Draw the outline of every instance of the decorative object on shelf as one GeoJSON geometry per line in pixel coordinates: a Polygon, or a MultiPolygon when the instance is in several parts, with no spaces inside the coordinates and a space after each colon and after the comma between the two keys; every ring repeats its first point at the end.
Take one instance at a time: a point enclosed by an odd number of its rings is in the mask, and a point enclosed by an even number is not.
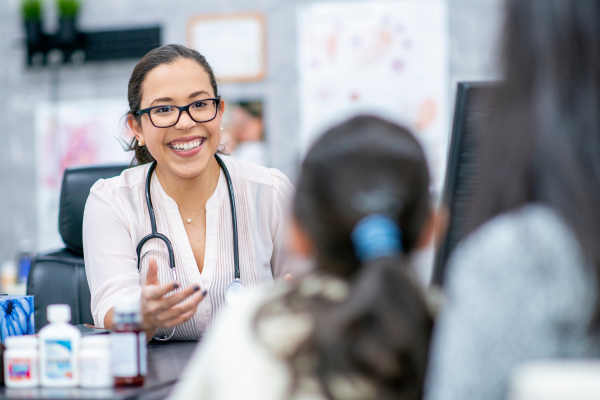
{"type": "Polygon", "coordinates": [[[58,35],[61,41],[68,43],[76,41],[77,37],[77,32],[76,23],[77,17],[81,4],[79,0],[57,0],[59,15],[59,28],[58,35]]]}
{"type": "Polygon", "coordinates": [[[206,15],[191,17],[188,22],[187,34],[188,38],[188,46],[198,51],[205,56],[213,69],[217,78],[222,82],[239,82],[258,81],[264,79],[266,75],[266,25],[264,15],[259,13],[240,13],[232,14],[206,15]]]}
{"type": "Polygon", "coordinates": [[[21,12],[23,19],[28,43],[37,43],[40,41],[41,31],[42,7],[42,0],[23,0],[21,3],[21,12]]]}
{"type": "Polygon", "coordinates": [[[94,32],[75,31],[75,40],[71,42],[64,41],[60,31],[54,35],[48,35],[41,32],[39,41],[35,43],[27,41],[27,65],[32,66],[46,65],[56,63],[79,63],[91,61],[102,61],[122,59],[141,59],[148,51],[161,46],[161,28],[157,26],[144,28],[94,32]],[[59,53],[61,57],[51,57],[59,53]]]}
{"type": "Polygon", "coordinates": [[[80,31],[77,26],[77,19],[83,0],[55,0],[59,17],[59,30],[54,34],[48,34],[42,31],[42,20],[43,0],[21,0],[21,12],[24,23],[27,39],[26,43],[27,57],[26,61],[28,66],[58,65],[65,63],[79,64],[89,61],[101,61],[123,59],[140,59],[149,51],[161,45],[161,28],[157,26],[134,29],[94,32],[88,32],[80,31]]]}

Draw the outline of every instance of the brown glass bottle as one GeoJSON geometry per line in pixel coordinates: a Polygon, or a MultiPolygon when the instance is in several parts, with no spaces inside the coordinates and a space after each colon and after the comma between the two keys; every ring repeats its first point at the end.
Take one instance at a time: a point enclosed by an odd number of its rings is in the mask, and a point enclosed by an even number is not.
{"type": "Polygon", "coordinates": [[[140,303],[139,298],[122,298],[117,304],[114,309],[113,320],[113,329],[111,333],[111,341],[113,360],[113,374],[116,386],[140,386],[144,384],[145,376],[147,372],[147,344],[145,332],[142,330],[141,321],[140,303]]]}

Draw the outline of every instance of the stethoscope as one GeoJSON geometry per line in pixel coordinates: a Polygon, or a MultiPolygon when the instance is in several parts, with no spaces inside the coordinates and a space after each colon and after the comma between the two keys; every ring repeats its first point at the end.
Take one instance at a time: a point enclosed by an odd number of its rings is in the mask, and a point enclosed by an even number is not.
{"type": "MultiPolygon", "coordinates": [[[[234,264],[235,272],[235,280],[228,285],[225,295],[225,300],[227,304],[233,304],[243,298],[246,290],[240,280],[237,225],[234,193],[231,178],[228,170],[225,164],[219,156],[215,153],[215,157],[226,178],[228,186],[231,208],[233,231],[234,264]]],[[[138,271],[140,270],[141,262],[141,251],[144,244],[151,239],[158,239],[163,241],[167,247],[169,258],[169,265],[173,274],[174,281],[178,279],[175,267],[175,260],[172,245],[169,239],[165,236],[157,232],[157,226],[150,193],[151,178],[156,166],[156,160],[150,166],[146,179],[145,192],[146,202],[149,214],[152,232],[148,235],[141,239],[137,246],[137,259],[138,271]]],[[[168,341],[174,336],[176,329],[175,326],[169,336],[153,337],[160,341],[168,341]]]]}

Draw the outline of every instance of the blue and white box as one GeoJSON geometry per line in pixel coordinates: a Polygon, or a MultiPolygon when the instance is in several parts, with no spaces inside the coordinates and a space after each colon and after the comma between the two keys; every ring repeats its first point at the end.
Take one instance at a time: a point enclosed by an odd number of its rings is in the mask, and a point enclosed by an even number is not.
{"type": "Polygon", "coordinates": [[[8,336],[14,336],[35,334],[34,311],[34,296],[0,296],[0,338],[3,344],[8,336]]]}

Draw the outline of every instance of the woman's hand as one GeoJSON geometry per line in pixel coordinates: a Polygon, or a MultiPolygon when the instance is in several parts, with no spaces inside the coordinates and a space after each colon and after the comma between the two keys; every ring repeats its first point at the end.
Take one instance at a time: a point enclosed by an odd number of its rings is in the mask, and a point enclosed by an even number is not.
{"type": "Polygon", "coordinates": [[[195,314],[198,304],[206,297],[207,291],[205,290],[200,293],[200,289],[199,285],[195,284],[168,297],[164,296],[181,286],[179,282],[173,282],[166,284],[160,284],[157,273],[158,267],[155,259],[151,257],[149,261],[147,279],[142,288],[141,301],[141,309],[143,321],[143,326],[149,339],[153,337],[158,328],[171,328],[187,321],[195,314]]]}

